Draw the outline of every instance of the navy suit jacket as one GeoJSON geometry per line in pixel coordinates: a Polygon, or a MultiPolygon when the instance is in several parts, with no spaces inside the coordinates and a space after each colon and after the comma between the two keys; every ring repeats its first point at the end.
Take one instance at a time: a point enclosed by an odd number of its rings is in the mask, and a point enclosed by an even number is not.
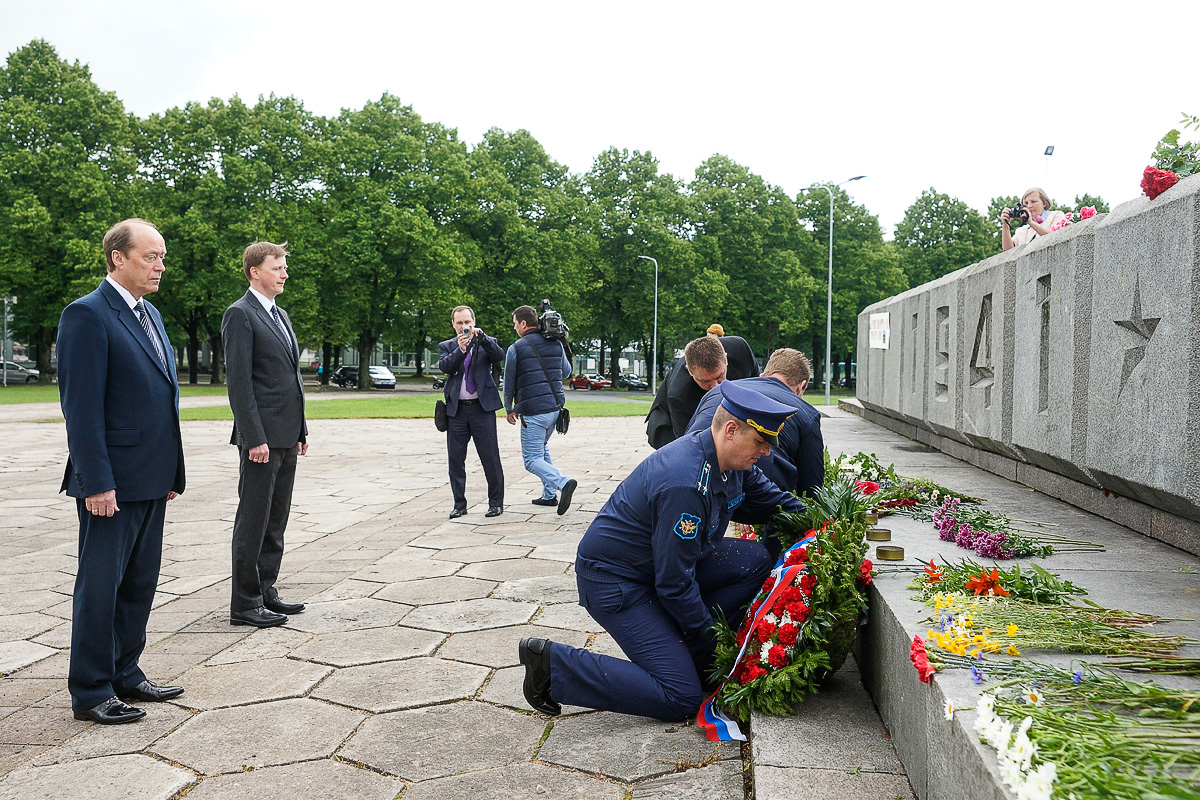
{"type": "MultiPolygon", "coordinates": [[[[468,346],[468,350],[474,349],[471,366],[481,407],[486,411],[493,413],[503,407],[498,388],[493,376],[491,366],[503,360],[506,355],[494,337],[481,334],[468,346]]],[[[463,377],[462,366],[467,354],[459,348],[457,337],[439,343],[439,369],[448,376],[448,393],[447,412],[449,416],[456,416],[463,377]]]]}
{"type": "Polygon", "coordinates": [[[182,493],[186,482],[178,410],[178,384],[171,347],[159,312],[143,298],[149,317],[165,350],[166,366],[162,364],[135,313],[111,284],[104,280],[96,290],[69,305],[61,315],[57,343],[60,402],[66,422],[69,454],[61,490],[73,497],[83,498],[115,489],[118,502],[161,499],[171,492],[182,493]]]}

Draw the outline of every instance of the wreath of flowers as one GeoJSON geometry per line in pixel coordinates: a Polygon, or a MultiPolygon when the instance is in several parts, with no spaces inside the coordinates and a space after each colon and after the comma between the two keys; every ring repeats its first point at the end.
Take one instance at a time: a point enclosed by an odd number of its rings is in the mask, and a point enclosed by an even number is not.
{"type": "Polygon", "coordinates": [[[775,523],[776,535],[785,541],[793,541],[761,588],[736,632],[722,620],[715,624],[716,655],[711,678],[721,684],[711,701],[739,720],[747,721],[753,709],[776,716],[791,715],[796,704],[817,690],[821,680],[841,666],[850,651],[866,601],[865,589],[871,581],[873,565],[864,558],[866,551],[864,513],[869,504],[866,496],[845,481],[818,491],[818,495],[835,493],[844,510],[847,493],[857,497],[858,509],[837,519],[822,518],[818,502],[805,514],[780,514],[775,523]]]}

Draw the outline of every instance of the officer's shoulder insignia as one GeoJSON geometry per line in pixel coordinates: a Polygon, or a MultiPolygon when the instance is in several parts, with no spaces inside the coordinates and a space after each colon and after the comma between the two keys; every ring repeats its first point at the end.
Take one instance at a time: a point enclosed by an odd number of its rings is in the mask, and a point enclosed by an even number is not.
{"type": "Polygon", "coordinates": [[[701,521],[699,517],[684,512],[674,527],[674,532],[681,538],[687,540],[694,539],[697,535],[701,521]]]}
{"type": "Polygon", "coordinates": [[[711,467],[707,459],[702,465],[698,476],[697,489],[701,495],[707,495],[709,488],[709,482],[711,471],[711,467]]]}

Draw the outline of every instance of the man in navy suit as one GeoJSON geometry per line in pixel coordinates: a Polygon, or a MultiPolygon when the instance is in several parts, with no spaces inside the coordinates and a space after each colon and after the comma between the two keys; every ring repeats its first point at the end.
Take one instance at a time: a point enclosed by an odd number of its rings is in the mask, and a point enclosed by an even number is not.
{"type": "Polygon", "coordinates": [[[475,324],[474,312],[469,306],[457,306],[452,313],[452,323],[458,336],[439,343],[439,369],[448,376],[447,397],[447,440],[450,481],[454,504],[449,516],[453,519],[466,514],[465,463],[468,442],[473,438],[488,485],[488,510],[485,517],[496,517],[503,512],[504,478],[498,447],[497,426],[495,412],[503,406],[492,371],[492,365],[504,359],[504,353],[496,339],[483,333],[475,324]]]}
{"type": "Polygon", "coordinates": [[[124,698],[153,703],[182,695],[182,687],[159,686],[148,680],[137,663],[146,643],[145,630],[159,575],[166,503],[185,491],[184,463],[178,413],[178,384],[171,347],[159,312],[142,298],[158,290],[166,251],[164,240],[152,224],[132,218],[110,228],[103,241],[108,275],[96,290],[67,306],[61,317],[57,343],[60,400],[66,423],[69,453],[62,489],[76,499],[80,524],[78,565],[74,593],[68,686],[75,718],[105,724],[131,723],[145,716],[144,710],[125,704],[124,698]]]}

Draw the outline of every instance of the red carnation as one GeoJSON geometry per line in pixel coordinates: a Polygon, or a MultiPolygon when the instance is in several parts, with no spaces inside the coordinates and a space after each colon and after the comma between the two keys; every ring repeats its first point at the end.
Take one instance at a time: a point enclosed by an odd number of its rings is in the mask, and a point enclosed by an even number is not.
{"type": "Polygon", "coordinates": [[[807,564],[808,552],[806,548],[796,548],[789,552],[785,560],[785,566],[793,566],[807,564]]]}
{"type": "Polygon", "coordinates": [[[795,623],[800,624],[804,622],[808,617],[810,613],[810,609],[802,602],[789,603],[786,607],[786,611],[795,623]]]}
{"type": "Polygon", "coordinates": [[[792,585],[783,589],[780,597],[788,603],[793,603],[802,600],[803,595],[799,587],[792,585]]]}
{"type": "Polygon", "coordinates": [[[761,593],[768,593],[772,590],[775,585],[776,581],[776,577],[773,575],[767,578],[764,582],[762,586],[761,593]]]}
{"type": "Polygon", "coordinates": [[[872,575],[873,563],[868,559],[863,559],[862,563],[860,566],[860,573],[858,580],[865,586],[870,585],[872,581],[872,575]]]}
{"type": "Polygon", "coordinates": [[[788,659],[785,649],[782,645],[776,644],[769,649],[768,654],[768,663],[773,667],[777,669],[781,668],[787,665],[788,659]]]}
{"type": "Polygon", "coordinates": [[[921,681],[929,684],[936,673],[936,669],[929,663],[923,640],[918,636],[914,636],[910,649],[910,659],[917,670],[921,681]]]}
{"type": "Polygon", "coordinates": [[[747,684],[760,677],[766,674],[766,670],[761,667],[756,663],[750,663],[745,665],[745,669],[739,681],[743,684],[747,684]]]}
{"type": "Polygon", "coordinates": [[[771,613],[778,617],[784,613],[786,604],[787,601],[781,596],[776,599],[776,600],[771,610],[771,613]]]}
{"type": "Polygon", "coordinates": [[[864,495],[870,495],[879,491],[879,484],[875,482],[859,480],[855,482],[855,488],[864,495]]]}
{"type": "Polygon", "coordinates": [[[1142,190],[1150,199],[1154,199],[1177,183],[1179,179],[1175,173],[1167,170],[1160,170],[1148,165],[1144,171],[1141,186],[1142,190]]]}
{"type": "Polygon", "coordinates": [[[758,622],[755,633],[760,642],[765,642],[769,641],[777,626],[764,618],[758,622]]]}
{"type": "Polygon", "coordinates": [[[810,594],[817,583],[817,579],[815,575],[807,574],[801,578],[800,585],[801,591],[806,594],[810,594]]]}
{"type": "Polygon", "coordinates": [[[799,629],[795,624],[785,624],[779,627],[778,634],[778,639],[780,643],[789,646],[794,645],[798,639],[799,629]]]}
{"type": "Polygon", "coordinates": [[[749,632],[749,628],[742,628],[738,633],[736,637],[736,642],[739,647],[743,645],[746,639],[749,632]]]}
{"type": "Polygon", "coordinates": [[[762,596],[760,599],[756,600],[750,607],[748,611],[748,619],[752,619],[756,616],[759,609],[762,603],[762,596]]]}
{"type": "Polygon", "coordinates": [[[736,666],[730,676],[730,680],[740,683],[746,667],[745,663],[741,663],[736,666]]]}

